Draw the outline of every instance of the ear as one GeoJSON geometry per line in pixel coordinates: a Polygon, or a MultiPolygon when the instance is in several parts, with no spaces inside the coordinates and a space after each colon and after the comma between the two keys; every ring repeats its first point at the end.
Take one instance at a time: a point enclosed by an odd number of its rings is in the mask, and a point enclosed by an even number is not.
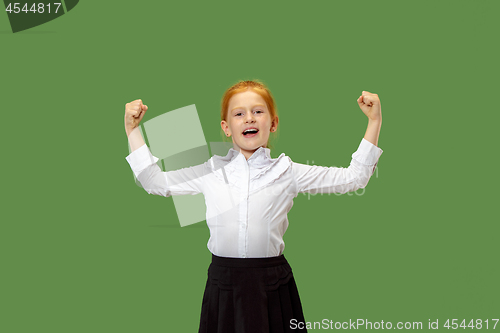
{"type": "Polygon", "coordinates": [[[227,134],[225,135],[229,137],[231,134],[231,132],[227,123],[225,120],[222,120],[221,122],[221,126],[222,130],[227,134]]]}
{"type": "Polygon", "coordinates": [[[277,130],[277,125],[278,127],[279,119],[277,115],[272,122],[271,127],[271,131],[274,132],[277,130]]]}

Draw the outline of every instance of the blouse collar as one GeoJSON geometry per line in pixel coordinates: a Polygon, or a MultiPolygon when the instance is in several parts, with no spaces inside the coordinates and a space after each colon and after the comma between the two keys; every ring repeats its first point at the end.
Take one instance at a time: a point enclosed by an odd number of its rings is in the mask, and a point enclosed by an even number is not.
{"type": "Polygon", "coordinates": [[[277,179],[281,177],[291,165],[291,160],[283,153],[277,158],[271,159],[270,148],[259,147],[247,160],[242,153],[232,148],[229,149],[226,156],[222,156],[214,155],[211,159],[211,167],[216,177],[226,183],[241,188],[245,188],[242,184],[246,176],[245,163],[248,167],[250,180],[251,180],[249,190],[253,191],[273,183],[277,179]]]}
{"type": "Polygon", "coordinates": [[[249,166],[257,167],[261,167],[271,164],[272,160],[269,148],[259,147],[247,160],[243,154],[233,148],[230,148],[226,157],[228,157],[230,161],[239,156],[239,155],[247,162],[249,166]]]}

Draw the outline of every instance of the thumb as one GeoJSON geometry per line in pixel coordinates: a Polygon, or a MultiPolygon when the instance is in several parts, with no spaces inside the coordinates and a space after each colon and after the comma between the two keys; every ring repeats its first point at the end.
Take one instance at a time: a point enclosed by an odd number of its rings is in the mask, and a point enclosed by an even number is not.
{"type": "Polygon", "coordinates": [[[145,108],[143,107],[141,112],[138,118],[138,121],[141,122],[145,114],[147,107],[145,108]]]}

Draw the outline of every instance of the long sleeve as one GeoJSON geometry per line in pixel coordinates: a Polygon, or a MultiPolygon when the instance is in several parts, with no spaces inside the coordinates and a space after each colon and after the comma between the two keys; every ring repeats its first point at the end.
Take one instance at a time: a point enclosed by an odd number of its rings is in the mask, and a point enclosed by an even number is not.
{"type": "Polygon", "coordinates": [[[366,186],[376,167],[379,158],[383,151],[378,147],[363,138],[356,152],[352,153],[352,159],[349,167],[345,168],[308,165],[292,162],[292,168],[297,187],[298,193],[345,193],[355,191],[366,186]]]}
{"type": "Polygon", "coordinates": [[[139,148],[129,154],[126,158],[134,174],[141,184],[145,191],[151,194],[168,197],[172,195],[193,195],[203,193],[203,177],[205,174],[205,166],[204,164],[172,171],[162,172],[157,163],[159,159],[152,155],[146,143],[139,148]]]}

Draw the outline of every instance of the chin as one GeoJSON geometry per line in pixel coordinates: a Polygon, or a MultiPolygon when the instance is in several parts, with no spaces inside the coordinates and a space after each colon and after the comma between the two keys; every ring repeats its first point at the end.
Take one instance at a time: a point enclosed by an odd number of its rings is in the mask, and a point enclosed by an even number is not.
{"type": "Polygon", "coordinates": [[[236,143],[239,148],[248,151],[255,151],[259,148],[261,147],[266,148],[267,143],[265,142],[256,143],[248,142],[241,142],[241,146],[236,143]]]}
{"type": "Polygon", "coordinates": [[[257,147],[253,146],[244,146],[240,148],[247,151],[255,151],[261,146],[255,146],[257,147]]]}

